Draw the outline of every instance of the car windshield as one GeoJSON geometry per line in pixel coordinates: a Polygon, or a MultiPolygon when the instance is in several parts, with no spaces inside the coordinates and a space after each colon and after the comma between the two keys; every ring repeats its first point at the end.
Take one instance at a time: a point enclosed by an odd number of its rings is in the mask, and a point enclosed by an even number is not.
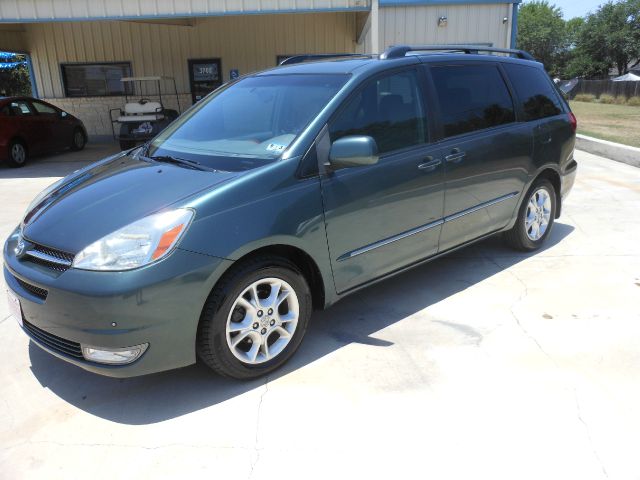
{"type": "Polygon", "coordinates": [[[216,92],[204,99],[192,109],[179,118],[152,141],[147,152],[148,157],[171,157],[192,161],[214,169],[233,171],[249,169],[278,159],[291,143],[336,94],[348,79],[348,75],[291,74],[287,75],[264,75],[248,77],[216,92]]]}

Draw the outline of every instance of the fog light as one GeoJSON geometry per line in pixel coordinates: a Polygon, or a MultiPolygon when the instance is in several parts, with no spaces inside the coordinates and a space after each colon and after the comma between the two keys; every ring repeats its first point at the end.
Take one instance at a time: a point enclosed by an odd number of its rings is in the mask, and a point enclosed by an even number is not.
{"type": "Polygon", "coordinates": [[[108,364],[127,364],[131,363],[141,356],[145,352],[149,345],[148,342],[144,344],[124,348],[112,349],[108,349],[82,345],[82,352],[85,359],[94,362],[108,364]]]}

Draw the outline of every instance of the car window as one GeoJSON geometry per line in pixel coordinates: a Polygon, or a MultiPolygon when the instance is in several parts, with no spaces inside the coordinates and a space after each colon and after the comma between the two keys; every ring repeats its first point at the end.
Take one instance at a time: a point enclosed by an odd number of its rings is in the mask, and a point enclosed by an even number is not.
{"type": "Polygon", "coordinates": [[[23,116],[32,115],[33,111],[27,102],[23,101],[12,101],[10,105],[11,110],[13,115],[18,116],[23,116]]]}
{"type": "Polygon", "coordinates": [[[335,119],[331,122],[329,130],[331,142],[348,135],[370,135],[377,143],[378,151],[382,154],[407,147],[426,143],[426,119],[415,69],[385,76],[369,81],[365,86],[349,99],[335,119]]]}
{"type": "Polygon", "coordinates": [[[466,65],[457,65],[435,66],[430,69],[438,98],[443,125],[445,138],[510,123],[515,121],[515,116],[513,102],[503,78],[496,65],[466,65]]]}
{"type": "Polygon", "coordinates": [[[530,121],[557,115],[563,112],[561,102],[556,91],[546,73],[538,68],[521,65],[511,64],[505,64],[504,67],[508,74],[519,98],[522,102],[524,111],[525,121],[530,121]]]}
{"type": "Polygon", "coordinates": [[[330,101],[348,80],[349,76],[342,74],[285,74],[281,75],[261,75],[245,78],[209,96],[176,121],[151,142],[148,154],[152,156],[172,156],[197,161],[214,168],[225,170],[240,170],[254,167],[279,158],[294,140],[330,101]]]}
{"type": "Polygon", "coordinates": [[[36,111],[41,114],[57,114],[57,112],[54,108],[50,106],[40,102],[32,101],[32,104],[36,111]]]}

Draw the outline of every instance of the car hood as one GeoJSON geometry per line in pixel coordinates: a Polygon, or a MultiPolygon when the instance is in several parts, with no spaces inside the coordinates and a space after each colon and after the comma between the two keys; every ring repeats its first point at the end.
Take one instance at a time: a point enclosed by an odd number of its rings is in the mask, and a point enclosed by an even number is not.
{"type": "Polygon", "coordinates": [[[201,171],[170,164],[144,161],[132,156],[120,155],[112,159],[100,162],[71,174],[63,180],[34,205],[24,218],[23,237],[33,242],[74,254],[95,241],[139,219],[231,179],[242,173],[234,172],[201,171]]]}

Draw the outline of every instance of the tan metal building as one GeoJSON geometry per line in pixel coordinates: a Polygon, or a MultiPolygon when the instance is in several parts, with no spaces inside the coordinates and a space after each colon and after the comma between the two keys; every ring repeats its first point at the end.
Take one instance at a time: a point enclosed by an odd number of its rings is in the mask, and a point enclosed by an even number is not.
{"type": "Polygon", "coordinates": [[[467,43],[511,47],[515,37],[518,0],[389,0],[32,0],[0,0],[0,50],[29,54],[34,94],[82,118],[90,135],[111,135],[109,109],[122,106],[124,88],[119,78],[123,76],[165,75],[175,78],[179,94],[180,110],[184,110],[198,97],[231,77],[275,66],[282,59],[294,54],[311,53],[379,53],[391,44],[442,44],[467,43]]]}

